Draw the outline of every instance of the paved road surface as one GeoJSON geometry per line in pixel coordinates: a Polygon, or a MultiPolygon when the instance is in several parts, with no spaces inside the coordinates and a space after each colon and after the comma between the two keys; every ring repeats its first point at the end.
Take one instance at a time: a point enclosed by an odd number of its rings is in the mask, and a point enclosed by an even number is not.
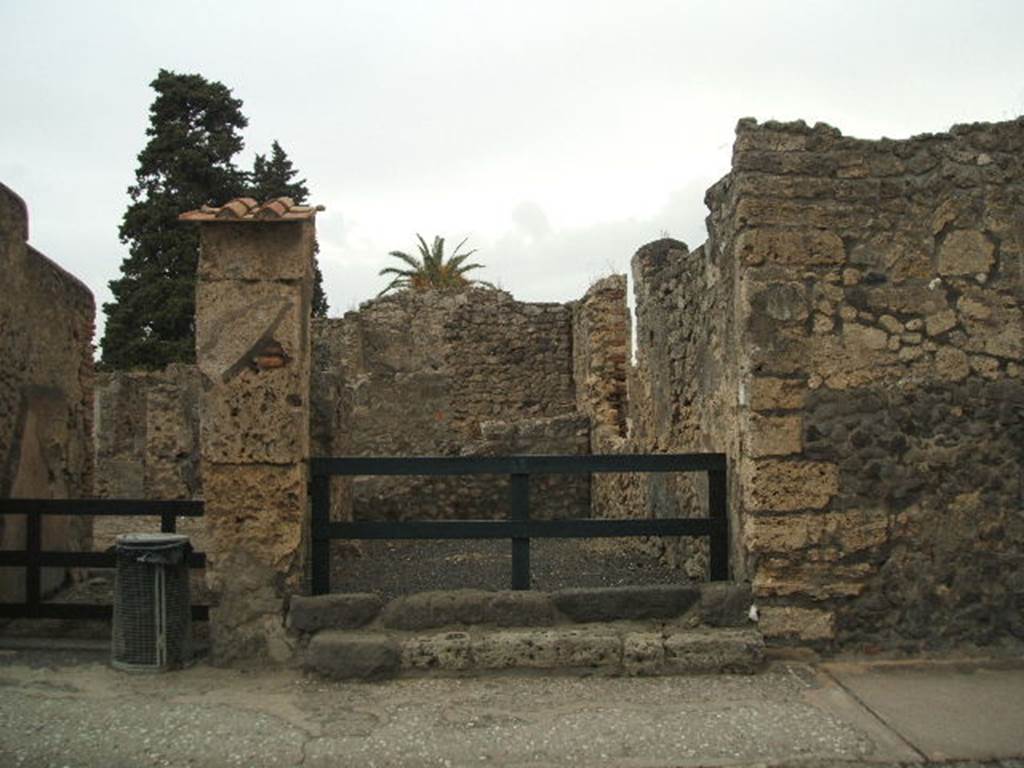
{"type": "Polygon", "coordinates": [[[816,665],[778,661],[760,675],[639,679],[559,677],[493,677],[478,679],[422,679],[352,684],[322,681],[291,670],[228,670],[199,665],[185,671],[158,675],[130,675],[109,669],[102,654],[74,651],[0,650],[0,767],[37,766],[115,768],[133,766],[513,766],[519,768],[549,766],[826,766],[839,762],[904,764],[937,760],[961,760],[1024,768],[1024,739],[1024,664],[1009,662],[832,663],[816,665]]]}

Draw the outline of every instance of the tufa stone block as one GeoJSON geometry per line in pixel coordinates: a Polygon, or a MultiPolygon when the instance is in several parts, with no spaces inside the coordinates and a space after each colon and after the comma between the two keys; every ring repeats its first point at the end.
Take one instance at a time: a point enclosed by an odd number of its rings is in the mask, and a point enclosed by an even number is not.
{"type": "Polygon", "coordinates": [[[751,462],[741,481],[746,508],[751,512],[770,511],[783,512],[804,509],[819,509],[826,506],[839,489],[839,474],[837,465],[820,462],[775,460],[756,460],[751,462]]]}
{"type": "Polygon", "coordinates": [[[509,630],[485,634],[472,641],[472,653],[476,666],[482,669],[537,668],[549,669],[557,667],[557,652],[554,634],[532,630],[509,630]]]}
{"type": "Polygon", "coordinates": [[[634,632],[626,634],[623,638],[623,646],[622,657],[623,671],[630,676],[642,676],[655,675],[660,674],[664,666],[665,656],[664,640],[661,633],[653,632],[634,632]]]}
{"type": "Polygon", "coordinates": [[[764,662],[764,640],[756,629],[706,629],[672,633],[665,638],[665,670],[671,673],[725,673],[754,674],[764,662]]]}
{"type": "Polygon", "coordinates": [[[805,381],[801,379],[787,379],[759,377],[751,379],[749,389],[750,407],[756,411],[793,410],[802,408],[805,402],[807,393],[807,386],[805,381]]]}
{"type": "Polygon", "coordinates": [[[765,416],[755,415],[750,421],[749,429],[744,436],[748,454],[755,457],[770,456],[779,456],[800,453],[802,449],[802,416],[765,416]]]}
{"type": "Polygon", "coordinates": [[[201,227],[201,257],[198,270],[200,281],[291,281],[310,280],[312,275],[312,258],[316,230],[311,220],[285,223],[221,223],[201,227]]]}
{"type": "Polygon", "coordinates": [[[299,287],[267,283],[201,282],[197,289],[197,353],[202,376],[200,445],[204,460],[225,463],[259,462],[284,464],[303,460],[308,454],[309,339],[302,313],[310,311],[299,287]]]}
{"type": "Polygon", "coordinates": [[[815,641],[832,640],[835,636],[835,616],[832,611],[823,609],[812,609],[784,606],[765,606],[760,609],[759,626],[764,636],[770,638],[796,639],[806,641],[815,641]]]}
{"type": "Polygon", "coordinates": [[[211,545],[211,554],[244,552],[257,563],[293,577],[301,570],[303,552],[301,548],[306,508],[306,473],[304,465],[277,466],[265,465],[225,465],[206,463],[203,467],[205,496],[205,518],[211,545]]]}
{"type": "Polygon", "coordinates": [[[401,650],[401,663],[403,669],[418,670],[434,670],[454,672],[468,669],[473,666],[472,647],[470,636],[463,632],[451,632],[438,635],[415,637],[403,642],[401,650]]]}

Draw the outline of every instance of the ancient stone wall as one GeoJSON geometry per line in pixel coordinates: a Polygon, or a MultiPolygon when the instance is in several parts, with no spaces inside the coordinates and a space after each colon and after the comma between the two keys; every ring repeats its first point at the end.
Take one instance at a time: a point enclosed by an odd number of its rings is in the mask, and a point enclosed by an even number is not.
{"type": "MultiPolygon", "coordinates": [[[[635,453],[736,453],[738,432],[735,391],[733,297],[735,271],[728,260],[718,257],[712,236],[706,245],[691,253],[683,242],[664,238],[639,248],[632,261],[637,323],[637,359],[628,381],[629,433],[620,450],[635,453]]],[[[708,514],[707,476],[702,473],[633,475],[610,478],[594,502],[607,516],[672,517],[699,517],[708,514]]],[[[698,539],[653,539],[647,549],[660,554],[691,578],[706,579],[708,565],[706,541],[698,539]]],[[[717,230],[720,207],[712,191],[707,200],[713,212],[708,224],[712,235],[717,230]]],[[[737,578],[744,577],[742,559],[736,559],[733,570],[737,578]]]]}
{"type": "MultiPolygon", "coordinates": [[[[825,125],[744,122],[738,125],[733,172],[709,191],[709,241],[695,252],[665,242],[642,249],[635,262],[640,355],[630,394],[631,449],[723,450],[730,455],[736,575],[751,577],[765,633],[773,639],[848,644],[942,643],[1024,635],[1024,524],[1021,478],[1024,471],[1024,317],[1024,121],[955,127],[951,132],[901,141],[852,139],[825,125]]],[[[689,504],[687,489],[675,490],[672,503],[689,504]]]]}
{"type": "Polygon", "coordinates": [[[774,633],[838,639],[987,640],[1010,632],[1024,637],[1024,525],[1021,480],[1024,469],[1024,316],[1024,120],[999,124],[958,126],[950,132],[902,141],[860,141],[823,125],[739,123],[730,193],[735,236],[730,246],[742,270],[739,302],[747,426],[742,473],[745,532],[757,596],[777,607],[766,612],[766,627],[774,633]]]}
{"type": "MultiPolygon", "coordinates": [[[[600,281],[578,302],[566,305],[526,305],[494,291],[474,291],[460,295],[408,295],[371,303],[360,312],[337,319],[312,321],[313,359],[310,435],[313,455],[491,455],[515,453],[585,453],[616,449],[600,440],[620,439],[625,430],[625,383],[629,354],[629,320],[625,299],[625,276],[614,276],[600,281]]],[[[174,365],[163,371],[116,372],[99,375],[96,398],[96,488],[99,496],[127,498],[202,498],[198,449],[199,374],[194,366],[174,365]]],[[[359,480],[361,515],[392,520],[418,514],[430,517],[503,516],[506,511],[506,478],[390,479],[359,480]],[[429,507],[410,501],[433,493],[429,507]]],[[[589,502],[584,482],[565,484],[565,477],[538,479],[533,486],[535,513],[545,516],[586,516],[589,502]]],[[[106,518],[97,521],[95,547],[110,547],[119,532],[156,528],[157,520],[106,518]]],[[[332,482],[333,517],[341,519],[351,515],[351,482],[336,477],[332,482]]],[[[205,547],[204,521],[178,521],[199,549],[205,547]]]]}
{"type": "MultiPolygon", "coordinates": [[[[174,363],[162,371],[134,371],[101,373],[97,377],[95,400],[95,490],[97,496],[108,498],[158,499],[202,499],[198,449],[199,423],[199,380],[196,366],[174,363]]],[[[113,545],[117,535],[128,532],[160,530],[158,518],[122,517],[103,517],[95,519],[93,547],[101,550],[113,545]]],[[[178,531],[190,536],[194,547],[201,550],[206,546],[204,522],[200,519],[178,520],[178,531]]]]}
{"type": "Polygon", "coordinates": [[[591,421],[591,448],[594,453],[609,452],[627,432],[627,382],[631,351],[631,324],[626,298],[627,284],[626,275],[612,275],[594,283],[580,300],[572,304],[572,355],[576,408],[591,421]]]}
{"type": "MultiPolygon", "coordinates": [[[[577,415],[573,370],[573,311],[571,305],[521,303],[502,291],[471,289],[460,293],[406,292],[371,301],[340,319],[319,321],[314,328],[314,372],[313,411],[318,422],[312,433],[314,448],[326,455],[420,456],[519,453],[589,453],[589,421],[577,415]]],[[[335,481],[335,497],[352,500],[351,510],[336,504],[334,515],[362,519],[447,518],[499,518],[507,516],[506,478],[356,478],[350,490],[346,481],[335,481]]],[[[531,511],[539,517],[586,517],[590,511],[587,478],[538,479],[532,488],[531,511]]]]}
{"type": "MultiPolygon", "coordinates": [[[[92,340],[95,309],[91,292],[82,284],[28,244],[28,213],[24,201],[0,183],[0,273],[5,278],[0,299],[0,415],[0,497],[74,498],[92,495],[93,467],[91,444],[93,383],[92,340]]],[[[43,523],[43,548],[53,550],[80,549],[89,543],[89,521],[80,518],[46,517],[43,523]]],[[[25,544],[24,518],[3,515],[0,519],[0,548],[21,548],[25,544]]],[[[25,577],[22,569],[0,569],[0,601],[21,601],[25,577]]],[[[43,569],[43,589],[54,589],[65,577],[64,569],[43,569]]]]}

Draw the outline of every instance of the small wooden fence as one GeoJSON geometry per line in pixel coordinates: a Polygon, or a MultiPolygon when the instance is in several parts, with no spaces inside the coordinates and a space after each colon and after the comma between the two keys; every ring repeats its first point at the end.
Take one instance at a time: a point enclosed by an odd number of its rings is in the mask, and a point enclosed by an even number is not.
{"type": "MultiPolygon", "coordinates": [[[[26,545],[23,550],[0,550],[0,567],[25,567],[25,600],[20,603],[0,603],[0,618],[111,619],[112,605],[44,602],[41,587],[41,569],[45,567],[66,568],[115,568],[117,555],[113,551],[89,552],[42,551],[42,518],[47,515],[70,516],[148,516],[161,518],[161,532],[175,533],[177,517],[201,517],[204,513],[204,501],[186,500],[61,499],[0,499],[0,515],[24,515],[26,519],[26,545]]],[[[188,562],[190,568],[205,568],[205,554],[193,551],[188,562]]],[[[192,619],[207,620],[208,606],[192,606],[192,619]]]]}
{"type": "Polygon", "coordinates": [[[312,594],[327,594],[330,590],[330,540],[340,539],[510,539],[512,543],[512,589],[523,590],[530,588],[530,539],[535,538],[580,538],[648,536],[707,536],[710,542],[710,580],[729,579],[729,546],[726,473],[727,461],[725,454],[620,455],[392,458],[360,457],[312,459],[312,594]],[[406,475],[431,476],[454,475],[509,475],[510,520],[480,520],[331,522],[330,517],[330,476],[357,476],[361,475],[406,475]],[[709,505],[707,518],[530,520],[529,483],[530,475],[613,473],[656,473],[679,472],[707,472],[709,505]]]}

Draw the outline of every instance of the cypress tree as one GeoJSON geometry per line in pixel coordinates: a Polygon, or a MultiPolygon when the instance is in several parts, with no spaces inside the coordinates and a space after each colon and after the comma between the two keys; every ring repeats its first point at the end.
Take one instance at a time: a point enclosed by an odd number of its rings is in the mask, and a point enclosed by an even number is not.
{"type": "Polygon", "coordinates": [[[109,368],[158,368],[175,361],[194,361],[194,296],[198,250],[198,230],[176,221],[179,213],[208,204],[221,204],[246,188],[246,175],[234,166],[233,157],[244,147],[240,132],[248,123],[241,111],[242,104],[225,85],[191,74],[180,74],[161,69],[151,85],[158,95],[151,106],[147,146],[139,153],[135,184],[127,189],[131,199],[120,228],[120,240],[128,246],[129,254],[121,264],[121,277],[108,283],[115,299],[103,306],[108,318],[102,342],[102,364],[109,368]]]}
{"type": "MultiPolygon", "coordinates": [[[[291,198],[296,204],[304,204],[308,201],[309,192],[305,179],[294,179],[299,174],[279,143],[275,140],[272,144],[270,158],[257,154],[254,161],[253,170],[250,175],[248,195],[260,202],[282,196],[291,198]]],[[[312,304],[312,317],[326,317],[329,308],[323,288],[323,280],[318,261],[314,258],[314,286],[312,304]]],[[[314,243],[314,252],[319,253],[319,245],[314,243]]]]}

